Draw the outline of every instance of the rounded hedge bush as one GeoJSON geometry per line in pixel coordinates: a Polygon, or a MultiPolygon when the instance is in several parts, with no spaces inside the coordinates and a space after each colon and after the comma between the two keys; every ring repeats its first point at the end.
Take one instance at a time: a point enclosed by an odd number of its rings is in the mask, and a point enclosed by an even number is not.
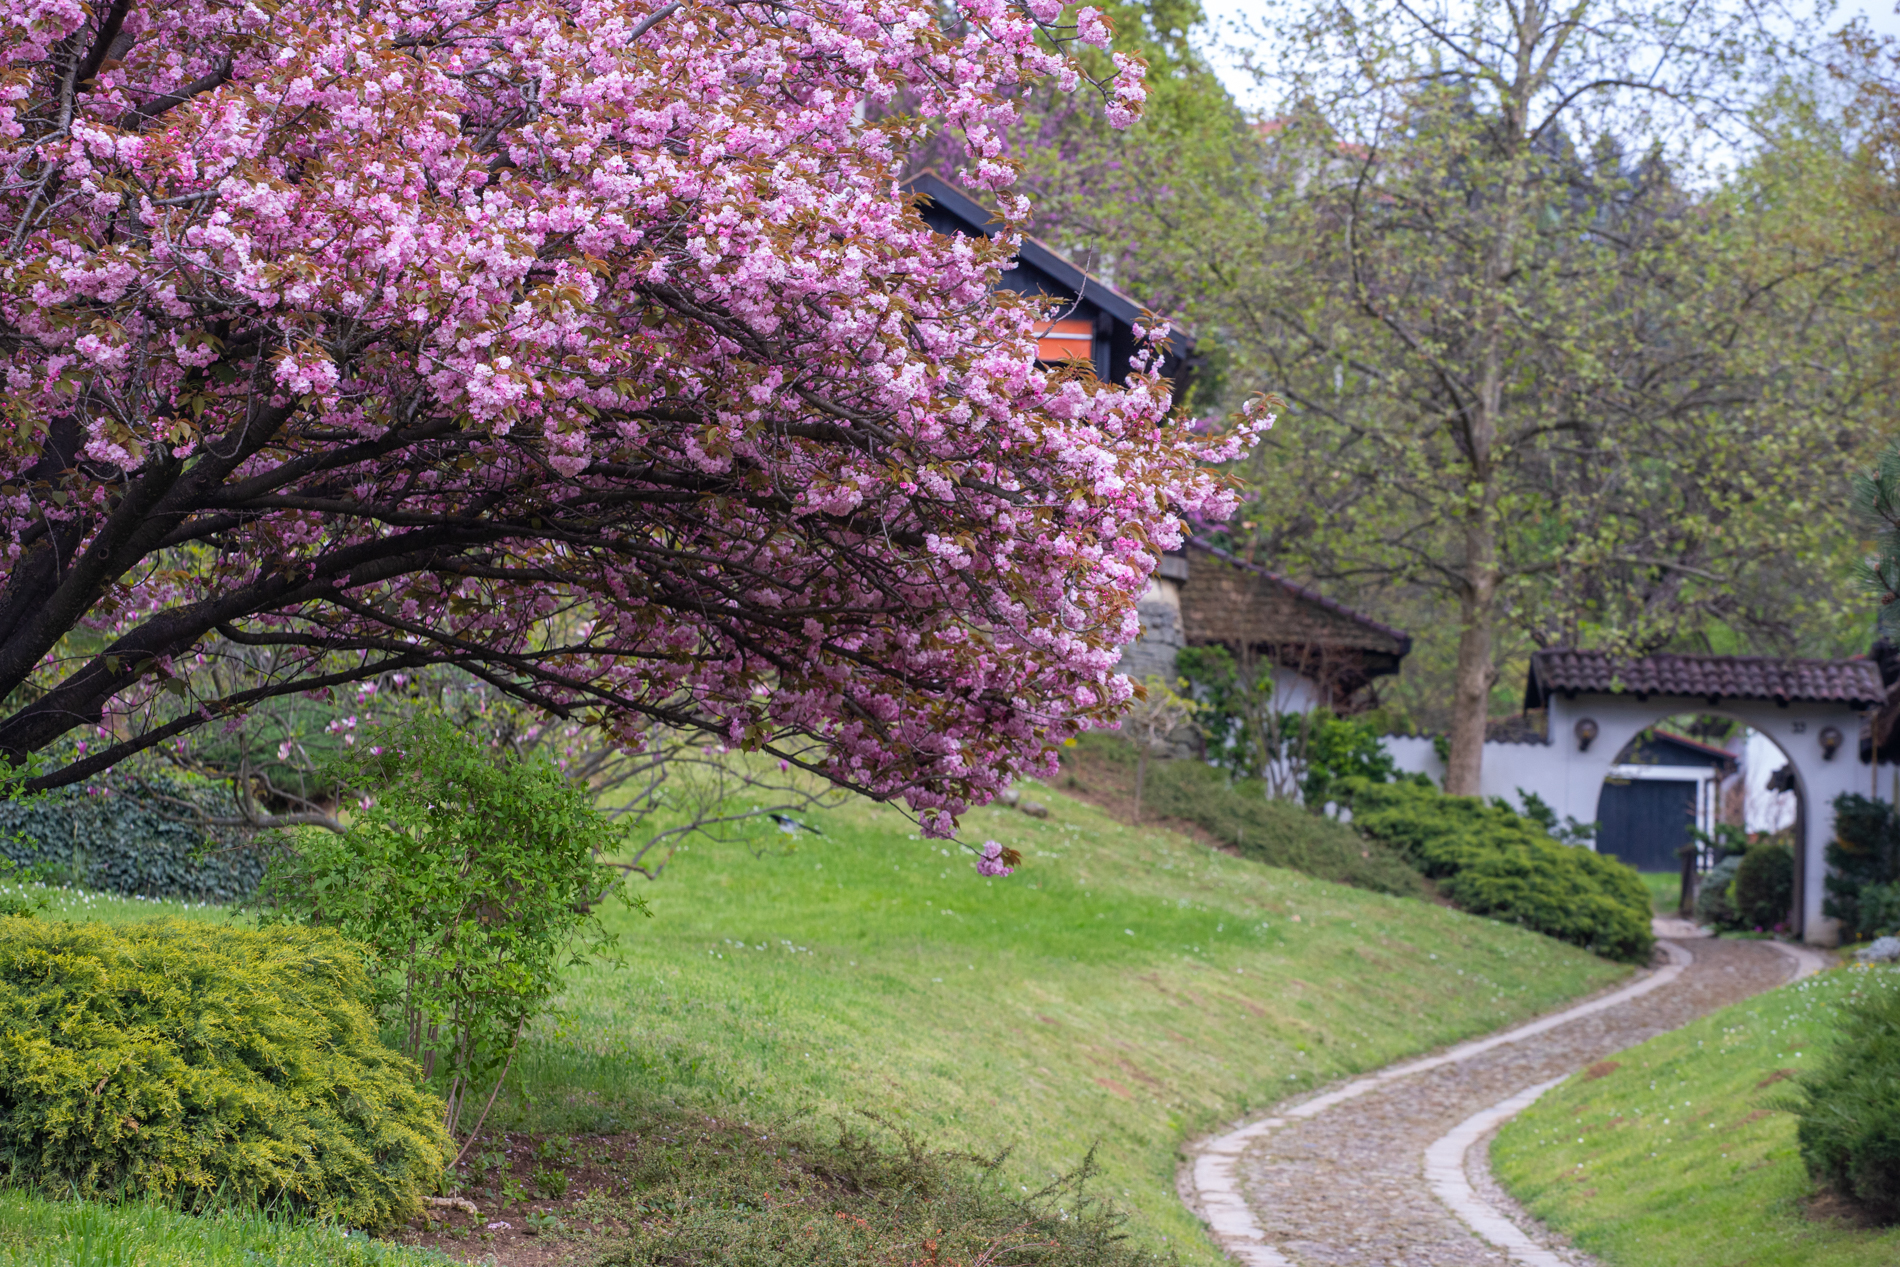
{"type": "Polygon", "coordinates": [[[1343,785],[1342,798],[1352,807],[1352,827],[1399,850],[1427,876],[1437,881],[1440,893],[1462,910],[1511,922],[1615,959],[1645,962],[1653,948],[1650,898],[1638,874],[1622,862],[1584,847],[1559,843],[1537,824],[1510,810],[1472,798],[1448,796],[1427,784],[1410,781],[1382,784],[1353,780],[1343,785]]]}
{"type": "Polygon", "coordinates": [[[1742,928],[1770,931],[1789,923],[1794,895],[1794,857],[1791,849],[1781,844],[1761,843],[1749,849],[1737,868],[1731,892],[1733,906],[1742,928]]]}
{"type": "Polygon", "coordinates": [[[257,931],[167,918],[127,927],[0,917],[0,1175],[13,1182],[88,1195],[142,1194],[180,1202],[212,1196],[281,1204],[374,1231],[417,1214],[450,1156],[440,1101],[418,1087],[416,1067],[382,1045],[366,1005],[368,985],[359,953],[332,932],[288,927],[257,931]]]}
{"type": "Polygon", "coordinates": [[[1801,1155],[1812,1178],[1860,1206],[1869,1217],[1884,1224],[1900,1223],[1900,985],[1885,971],[1869,974],[1869,982],[1844,1005],[1835,1037],[1813,1072],[1800,1081],[1797,1134],[1801,1155]]]}

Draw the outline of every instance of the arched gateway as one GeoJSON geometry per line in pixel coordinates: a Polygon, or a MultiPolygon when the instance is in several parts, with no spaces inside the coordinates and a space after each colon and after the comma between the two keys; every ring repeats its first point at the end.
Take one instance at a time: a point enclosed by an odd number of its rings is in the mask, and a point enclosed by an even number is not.
{"type": "MultiPolygon", "coordinates": [[[[1823,916],[1825,849],[1833,834],[1833,800],[1845,791],[1877,795],[1873,771],[1860,754],[1861,727],[1887,698],[1878,666],[1872,659],[1810,660],[1728,656],[1666,655],[1621,660],[1599,652],[1553,649],[1532,655],[1524,699],[1527,717],[1542,714],[1542,735],[1485,744],[1482,793],[1516,803],[1519,789],[1541,796],[1559,815],[1595,822],[1600,793],[1620,753],[1641,733],[1667,717],[1712,712],[1743,723],[1770,738],[1787,756],[1804,811],[1798,821],[1795,912],[1799,934],[1809,943],[1831,945],[1838,939],[1836,921],[1823,916]]],[[[1402,768],[1443,774],[1425,740],[1387,740],[1402,768]]]]}

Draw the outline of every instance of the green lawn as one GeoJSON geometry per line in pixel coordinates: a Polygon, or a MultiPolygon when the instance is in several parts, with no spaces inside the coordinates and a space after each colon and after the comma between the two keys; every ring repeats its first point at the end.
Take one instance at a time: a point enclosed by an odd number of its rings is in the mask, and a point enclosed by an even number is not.
{"type": "MultiPolygon", "coordinates": [[[[657,883],[640,882],[653,918],[615,907],[607,917],[624,938],[622,960],[573,969],[560,1014],[523,1045],[517,1094],[505,1096],[490,1126],[545,1132],[647,1130],[677,1110],[711,1112],[760,1124],[760,1138],[827,1132],[871,1112],[938,1147],[1012,1152],[1003,1172],[1020,1192],[1072,1171],[1094,1146],[1105,1189],[1132,1210],[1135,1238],[1192,1265],[1219,1259],[1174,1192],[1179,1145],[1201,1131],[1324,1082],[1512,1023],[1616,980],[1628,970],[1535,934],[1428,903],[1334,885],[1213,851],[1168,833],[1124,827],[1096,810],[1040,786],[1032,794],[1054,810],[1046,822],[1000,808],[967,816],[966,839],[996,838],[1023,851],[1026,866],[1011,878],[982,879],[957,847],[922,840],[899,812],[858,801],[810,816],[824,835],[771,836],[762,851],[699,842],[683,850],[657,883]]],[[[20,1198],[0,1207],[0,1263],[53,1261],[87,1218],[128,1235],[172,1235],[142,1207],[52,1206],[20,1198]]],[[[226,919],[223,909],[33,888],[50,902],[46,916],[122,922],[164,913],[226,919]]],[[[296,1264],[341,1246],[267,1248],[252,1239],[264,1260],[296,1264]]]]}
{"type": "Polygon", "coordinates": [[[260,1214],[226,1211],[198,1218],[147,1202],[113,1206],[92,1202],[56,1202],[16,1192],[0,1193],[0,1263],[12,1267],[234,1267],[447,1267],[448,1260],[439,1254],[398,1247],[308,1221],[283,1221],[260,1214]]]}
{"type": "Polygon", "coordinates": [[[1900,988],[1900,973],[1848,967],[1772,991],[1637,1046],[1554,1089],[1500,1133],[1492,1153],[1499,1180],[1533,1212],[1615,1267],[1872,1267],[1900,1262],[1900,1230],[1868,1231],[1808,1216],[1810,1186],[1796,1147],[1794,1118],[1785,1111],[1790,1075],[1811,1067],[1831,1031],[1833,1007],[1856,988],[1900,988]]]}
{"type": "Polygon", "coordinates": [[[1653,910],[1657,915],[1674,916],[1678,915],[1681,889],[1680,872],[1655,873],[1638,873],[1650,895],[1653,910]]]}
{"type": "Polygon", "coordinates": [[[163,916],[222,921],[231,919],[230,908],[208,904],[126,897],[63,886],[53,887],[0,880],[0,896],[18,895],[36,903],[44,903],[43,916],[75,920],[95,920],[118,926],[163,916]]]}
{"type": "Polygon", "coordinates": [[[957,848],[919,839],[899,812],[859,802],[814,817],[824,836],[775,837],[765,853],[695,843],[646,892],[654,917],[609,916],[625,938],[623,963],[575,970],[561,1021],[526,1047],[521,1065],[528,1101],[509,1104],[501,1124],[537,1130],[612,1130],[667,1102],[766,1121],[871,1111],[905,1123],[935,1145],[1012,1150],[1024,1187],[1074,1167],[1094,1144],[1111,1191],[1133,1207],[1136,1234],[1197,1264],[1216,1256],[1174,1192],[1178,1145],[1203,1129],[1329,1080],[1508,1024],[1613,981],[1628,970],[1535,934],[1426,903],[1332,885],[1231,857],[1167,834],[1125,828],[1090,808],[1039,787],[1054,816],[1044,823],[1008,810],[978,810],[964,820],[966,839],[996,838],[1023,851],[1027,865],[1012,878],[984,880],[957,848]]]}

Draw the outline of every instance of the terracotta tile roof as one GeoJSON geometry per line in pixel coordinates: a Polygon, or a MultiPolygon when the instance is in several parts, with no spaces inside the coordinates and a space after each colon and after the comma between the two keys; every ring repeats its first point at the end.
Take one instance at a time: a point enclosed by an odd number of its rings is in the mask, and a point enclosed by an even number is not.
{"type": "Polygon", "coordinates": [[[1870,659],[1820,660],[1767,657],[1659,654],[1635,659],[1616,658],[1602,652],[1555,649],[1533,653],[1526,690],[1526,707],[1542,707],[1550,695],[1583,692],[1694,697],[1714,703],[1722,699],[1835,702],[1856,706],[1879,704],[1887,698],[1876,663],[1870,659]]]}
{"type": "Polygon", "coordinates": [[[1658,728],[1652,731],[1655,740],[1689,750],[1693,753],[1709,757],[1729,768],[1739,765],[1739,756],[1723,747],[1706,743],[1691,737],[1658,728]]]}

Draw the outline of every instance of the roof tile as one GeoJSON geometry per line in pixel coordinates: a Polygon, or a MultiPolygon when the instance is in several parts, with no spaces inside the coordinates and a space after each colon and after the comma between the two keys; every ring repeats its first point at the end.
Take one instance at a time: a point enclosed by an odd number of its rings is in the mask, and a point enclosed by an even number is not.
{"type": "Polygon", "coordinates": [[[1824,660],[1742,656],[1660,654],[1638,658],[1618,658],[1597,650],[1552,649],[1532,654],[1526,705],[1538,707],[1552,694],[1578,692],[1699,697],[1713,702],[1722,699],[1834,702],[1862,706],[1883,702],[1886,696],[1875,661],[1864,659],[1824,660]]]}
{"type": "Polygon", "coordinates": [[[1191,536],[1187,544],[1212,556],[1231,566],[1257,575],[1284,590],[1295,598],[1318,606],[1392,639],[1399,644],[1398,656],[1409,654],[1413,640],[1409,633],[1386,624],[1257,564],[1251,563],[1215,545],[1205,536],[1191,536]]]}

